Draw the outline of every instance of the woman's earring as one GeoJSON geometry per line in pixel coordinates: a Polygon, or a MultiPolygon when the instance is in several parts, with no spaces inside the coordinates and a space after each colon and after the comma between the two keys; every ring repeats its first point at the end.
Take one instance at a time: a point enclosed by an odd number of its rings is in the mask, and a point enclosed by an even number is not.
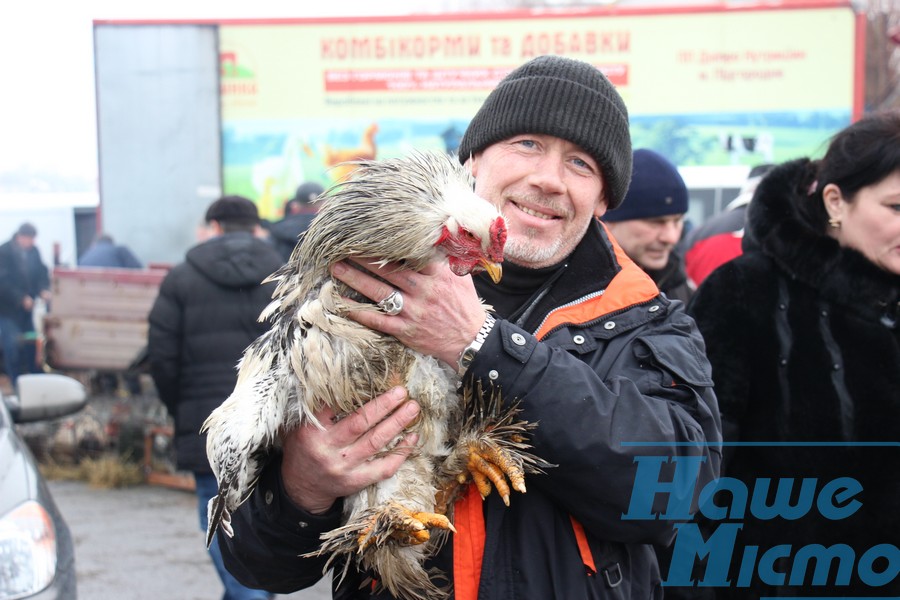
{"type": "Polygon", "coordinates": [[[829,217],[828,223],[831,228],[836,229],[840,229],[841,227],[841,221],[838,219],[834,217],[830,218],[829,217]]]}

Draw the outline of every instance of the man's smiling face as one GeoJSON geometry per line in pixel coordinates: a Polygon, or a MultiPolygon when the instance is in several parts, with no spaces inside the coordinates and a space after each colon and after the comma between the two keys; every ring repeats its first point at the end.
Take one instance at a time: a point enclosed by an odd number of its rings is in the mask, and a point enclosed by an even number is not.
{"type": "Polygon", "coordinates": [[[554,265],[565,259],[579,243],[593,218],[601,216],[606,209],[601,169],[593,158],[576,144],[550,135],[524,133],[493,144],[471,159],[469,164],[476,179],[475,193],[496,205],[505,218],[509,230],[504,259],[521,266],[539,268],[554,265]]]}

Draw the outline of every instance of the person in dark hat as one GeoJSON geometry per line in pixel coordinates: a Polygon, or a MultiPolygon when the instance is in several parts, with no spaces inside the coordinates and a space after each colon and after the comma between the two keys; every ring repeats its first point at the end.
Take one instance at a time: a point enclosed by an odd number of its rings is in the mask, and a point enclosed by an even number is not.
{"type": "MultiPolygon", "coordinates": [[[[211,236],[188,251],[184,262],[174,267],[163,281],[149,316],[148,352],[152,376],[160,398],[174,419],[177,468],[194,473],[201,531],[206,531],[207,503],[217,490],[217,483],[206,458],[205,437],[198,434],[205,419],[230,393],[236,382],[236,365],[246,347],[267,328],[256,320],[270,299],[274,284],[262,285],[262,281],[283,264],[281,258],[268,242],[253,236],[259,220],[256,204],[242,196],[225,196],[212,203],[206,211],[205,220],[211,236]]],[[[210,555],[226,591],[224,597],[233,600],[270,598],[271,594],[242,586],[224,568],[218,548],[213,545],[210,555]]]]}
{"type": "Polygon", "coordinates": [[[687,277],[681,257],[674,251],[681,238],[689,200],[687,188],[683,179],[673,164],[662,155],[649,149],[634,150],[632,180],[622,206],[603,215],[602,219],[628,256],[650,275],[661,291],[670,297],[687,303],[695,289],[687,277]]]}
{"type": "MultiPolygon", "coordinates": [[[[631,177],[632,157],[627,108],[613,85],[593,64],[557,56],[540,56],[516,68],[497,85],[471,121],[460,143],[458,158],[472,170],[475,192],[502,211],[508,234],[500,283],[485,276],[455,277],[447,265],[431,264],[419,273],[369,257],[332,266],[333,276],[376,304],[388,297],[403,297],[400,311],[352,311],[348,315],[455,370],[466,383],[500,391],[503,401],[520,401],[518,417],[536,425],[527,438],[535,455],[556,466],[527,476],[527,494],[512,494],[507,507],[496,491],[482,496],[474,485],[461,488],[450,513],[457,533],[436,537],[444,543],[423,546],[427,567],[444,572],[457,600],[531,598],[661,598],[661,576],[652,544],[668,544],[674,536],[673,513],[659,519],[666,496],[686,499],[678,516],[689,520],[692,493],[688,490],[661,492],[636,484],[638,462],[645,459],[659,466],[676,456],[698,466],[688,479],[700,489],[719,474],[721,428],[702,338],[681,304],[661,295],[652,280],[627,257],[597,218],[623,203],[631,177]],[[639,448],[623,441],[651,442],[639,448]]],[[[392,476],[416,447],[417,439],[404,438],[404,428],[417,418],[418,406],[405,389],[394,388],[348,415],[317,414],[319,425],[306,424],[284,434],[282,451],[269,456],[253,493],[230,517],[234,536],[217,535],[227,567],[244,583],[284,593],[310,586],[322,577],[328,556],[312,556],[322,544],[320,536],[341,526],[342,498],[392,476]],[[384,453],[387,443],[405,440],[384,453]]],[[[332,563],[334,598],[389,599],[375,572],[363,571],[353,557],[332,563]]],[[[397,532],[382,543],[401,544],[413,536],[397,532]]],[[[423,598],[421,590],[408,590],[402,598],[423,598]]]]}
{"type": "Polygon", "coordinates": [[[297,243],[299,235],[305,231],[316,214],[315,208],[312,204],[325,189],[317,182],[305,182],[298,187],[293,198],[289,199],[284,205],[284,218],[268,227],[271,242],[273,243],[286,263],[297,243]]]}
{"type": "Polygon", "coordinates": [[[20,373],[33,373],[39,371],[34,343],[35,327],[33,320],[33,311],[36,300],[50,301],[49,273],[35,244],[37,229],[30,223],[22,223],[10,240],[0,246],[0,340],[2,344],[5,371],[14,386],[20,373]]]}

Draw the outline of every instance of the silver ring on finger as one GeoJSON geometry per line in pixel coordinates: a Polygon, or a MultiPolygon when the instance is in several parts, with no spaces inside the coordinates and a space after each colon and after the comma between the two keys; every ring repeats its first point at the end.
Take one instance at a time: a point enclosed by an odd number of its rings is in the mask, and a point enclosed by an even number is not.
{"type": "Polygon", "coordinates": [[[392,293],[382,300],[377,303],[377,306],[386,314],[392,316],[398,315],[402,311],[404,302],[402,294],[398,290],[394,290],[392,293]]]}

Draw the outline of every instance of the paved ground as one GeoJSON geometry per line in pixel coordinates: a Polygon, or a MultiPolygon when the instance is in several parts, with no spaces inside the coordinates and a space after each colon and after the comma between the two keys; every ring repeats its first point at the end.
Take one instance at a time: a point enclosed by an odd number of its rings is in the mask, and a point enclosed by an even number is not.
{"type": "MultiPolygon", "coordinates": [[[[75,542],[78,595],[82,600],[217,600],[222,597],[223,588],[206,553],[203,533],[199,529],[195,494],[154,484],[118,489],[98,489],[79,481],[49,481],[50,489],[71,530],[75,542]]],[[[48,432],[38,423],[29,439],[58,448],[73,443],[80,448],[78,436],[95,436],[102,447],[111,446],[140,458],[144,450],[144,433],[149,426],[163,424],[165,413],[153,394],[124,397],[109,395],[93,395],[88,408],[63,421],[70,426],[56,424],[48,432]]],[[[330,581],[322,581],[312,589],[276,597],[280,600],[331,600],[330,581]]],[[[170,459],[170,444],[157,448],[154,442],[154,461],[170,459]]],[[[8,378],[0,374],[0,392],[11,393],[8,378]]]]}
{"type": "MultiPolygon", "coordinates": [[[[70,526],[76,545],[76,560],[79,597],[86,600],[158,600],[165,597],[183,600],[215,600],[221,598],[222,587],[206,554],[202,534],[198,525],[195,496],[191,493],[158,486],[141,486],[116,490],[92,488],[84,482],[51,481],[49,485],[59,507],[70,526]]],[[[281,600],[326,600],[331,598],[329,585],[324,581],[313,588],[286,596],[277,596],[281,600]]]]}

